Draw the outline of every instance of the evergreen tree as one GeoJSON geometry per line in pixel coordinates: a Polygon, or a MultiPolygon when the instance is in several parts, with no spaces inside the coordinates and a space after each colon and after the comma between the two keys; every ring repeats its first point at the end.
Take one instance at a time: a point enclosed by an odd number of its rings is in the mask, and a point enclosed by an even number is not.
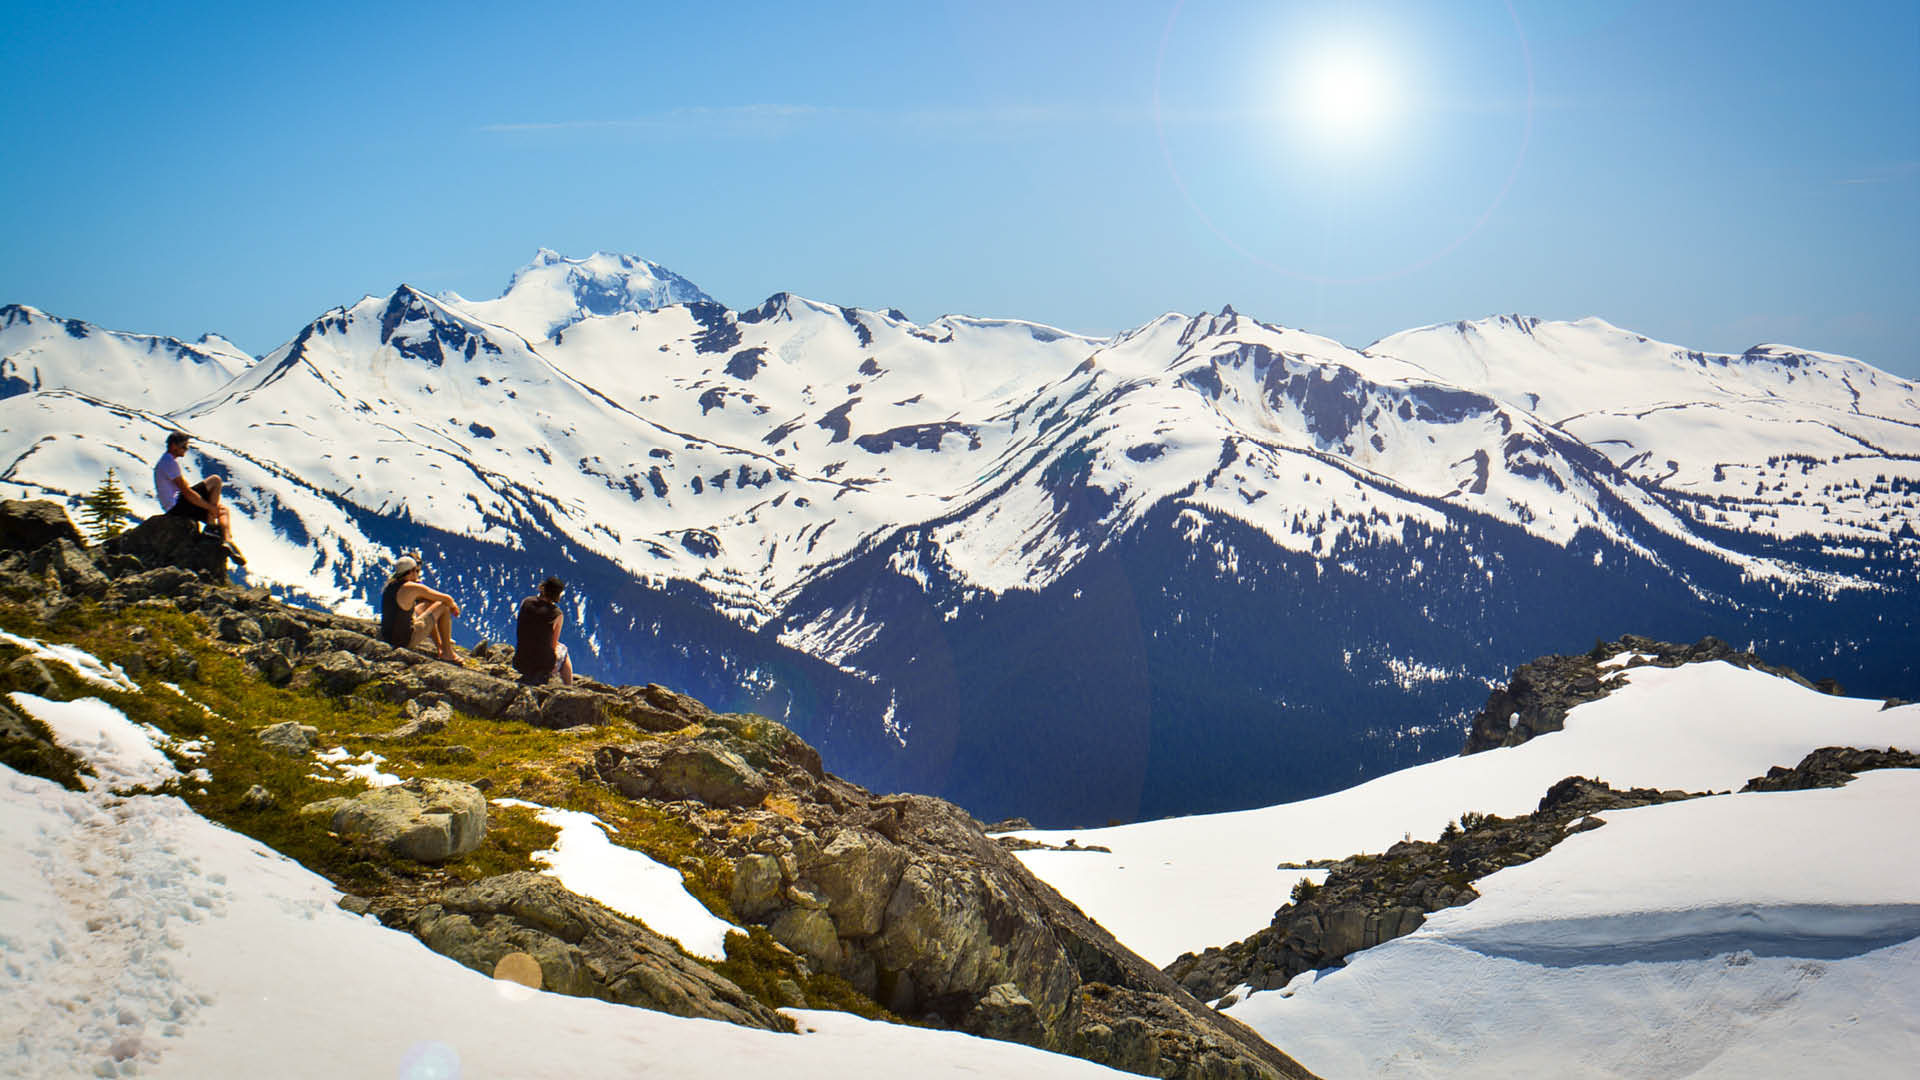
{"type": "Polygon", "coordinates": [[[110,468],[102,484],[83,499],[85,527],[92,541],[97,543],[122,534],[125,521],[133,516],[125,499],[124,492],[118,484],[114,470],[110,468]]]}

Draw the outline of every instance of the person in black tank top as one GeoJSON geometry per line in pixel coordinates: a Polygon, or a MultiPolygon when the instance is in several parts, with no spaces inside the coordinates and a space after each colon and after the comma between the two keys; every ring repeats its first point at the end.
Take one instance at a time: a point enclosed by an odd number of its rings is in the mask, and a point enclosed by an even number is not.
{"type": "Polygon", "coordinates": [[[558,577],[549,577],[543,583],[539,594],[522,599],[517,618],[514,662],[523,682],[538,684],[547,682],[557,670],[564,684],[571,685],[575,678],[567,648],[559,640],[564,618],[556,602],[566,586],[558,577]]]}

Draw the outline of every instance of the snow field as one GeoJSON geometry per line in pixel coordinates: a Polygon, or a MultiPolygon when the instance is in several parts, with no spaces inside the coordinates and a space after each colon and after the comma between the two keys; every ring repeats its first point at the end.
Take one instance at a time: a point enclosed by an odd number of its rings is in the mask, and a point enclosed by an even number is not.
{"type": "Polygon", "coordinates": [[[1672,668],[1640,667],[1624,672],[1625,686],[1569,712],[1564,731],[1536,737],[1525,744],[1413,767],[1319,798],[1248,811],[1170,819],[1103,829],[1036,831],[1017,834],[1057,845],[1067,839],[1112,848],[1112,854],[1034,850],[1017,854],[1026,865],[1149,961],[1163,966],[1185,952],[1227,944],[1266,926],[1303,872],[1275,869],[1275,864],[1382,851],[1401,838],[1431,839],[1464,810],[1508,816],[1533,811],[1550,785],[1569,775],[1595,777],[1616,786],[1698,791],[1734,789],[1776,764],[1792,765],[1821,745],[1920,747],[1920,705],[1882,711],[1880,702],[1827,696],[1766,673],[1717,662],[1672,668]]]}
{"type": "Polygon", "coordinates": [[[1575,1077],[1905,1076],[1920,1045],[1920,866],[1900,855],[1911,847],[1908,827],[1920,805],[1920,769],[1865,773],[1843,789],[1729,795],[1605,813],[1606,827],[1569,837],[1547,855],[1480,880],[1481,899],[1436,913],[1415,933],[1366,951],[1290,991],[1256,993],[1227,1010],[1327,1078],[1561,1075],[1575,1077]]]}

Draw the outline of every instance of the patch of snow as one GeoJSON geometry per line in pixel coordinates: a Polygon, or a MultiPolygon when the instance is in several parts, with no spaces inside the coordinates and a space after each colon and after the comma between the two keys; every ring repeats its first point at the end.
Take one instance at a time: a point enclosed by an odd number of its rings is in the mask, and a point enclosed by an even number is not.
{"type": "Polygon", "coordinates": [[[536,853],[531,857],[570,890],[596,900],[610,908],[644,923],[655,932],[678,941],[689,954],[716,961],[725,959],[725,937],[744,930],[715,916],[685,889],[683,874],[637,851],[613,844],[607,836],[613,830],[592,813],[551,808],[516,799],[495,799],[493,804],[534,810],[539,820],[561,830],[553,848],[536,853]]]}
{"type": "Polygon", "coordinates": [[[55,661],[70,668],[85,681],[103,688],[138,693],[141,689],[117,664],[105,663],[86,651],[71,645],[48,643],[0,630],[0,640],[25,649],[31,656],[55,661]]]}

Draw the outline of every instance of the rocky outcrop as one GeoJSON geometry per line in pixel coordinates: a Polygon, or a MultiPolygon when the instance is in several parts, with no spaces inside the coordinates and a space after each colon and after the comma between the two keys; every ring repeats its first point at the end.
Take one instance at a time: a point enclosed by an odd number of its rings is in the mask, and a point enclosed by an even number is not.
{"type": "Polygon", "coordinates": [[[32,552],[62,539],[76,546],[83,544],[82,535],[59,504],[45,500],[10,500],[0,500],[0,551],[32,552]]]}
{"type": "Polygon", "coordinates": [[[487,805],[484,795],[472,785],[434,778],[415,778],[395,786],[375,788],[351,797],[322,800],[300,808],[303,814],[327,814],[331,831],[346,837],[362,837],[401,858],[427,864],[442,863],[473,851],[481,842],[487,826],[487,805]]]}
{"type": "Polygon", "coordinates": [[[473,884],[440,889],[426,897],[386,898],[370,904],[367,909],[388,925],[407,930],[431,948],[475,970],[492,975],[505,957],[520,952],[537,962],[541,989],[638,1006],[682,1016],[717,1019],[766,1030],[791,1031],[792,1024],[710,969],[684,956],[672,942],[539,874],[518,872],[487,878],[473,884]]]}
{"type": "Polygon", "coordinates": [[[203,531],[199,523],[186,518],[161,515],[150,518],[102,545],[105,551],[112,554],[131,556],[147,568],[170,567],[184,569],[210,582],[226,582],[229,576],[228,551],[218,534],[203,531]]]}
{"type": "Polygon", "coordinates": [[[1752,653],[1739,651],[1710,635],[1691,645],[1674,644],[1634,635],[1625,635],[1615,642],[1597,642],[1591,651],[1580,656],[1554,655],[1542,657],[1516,669],[1507,685],[1493,690],[1485,707],[1473,718],[1462,755],[1521,744],[1540,734],[1562,730],[1567,712],[1573,707],[1605,696],[1624,683],[1620,673],[1641,666],[1676,667],[1685,663],[1719,661],[1772,673],[1825,693],[1839,694],[1843,689],[1831,680],[1813,683],[1791,669],[1767,663],[1752,653]],[[1617,661],[1612,667],[1602,668],[1602,662],[1617,661]],[[1622,655],[1632,658],[1617,662],[1622,655]]]}
{"type": "Polygon", "coordinates": [[[1644,789],[1616,790],[1597,780],[1569,776],[1551,787],[1534,813],[1510,819],[1467,813],[1457,825],[1451,823],[1436,841],[1399,841],[1381,855],[1355,855],[1332,864],[1324,884],[1296,886],[1291,902],[1277,911],[1269,927],[1237,943],[1178,958],[1165,971],[1200,999],[1215,1000],[1242,983],[1258,990],[1279,989],[1300,973],[1340,964],[1354,953],[1415,931],[1431,912],[1469,902],[1479,895],[1471,883],[1500,869],[1537,859],[1567,836],[1604,824],[1594,813],[1694,798],[1698,793],[1644,789]]]}
{"type": "Polygon", "coordinates": [[[1774,766],[1763,776],[1751,779],[1741,788],[1741,792],[1790,791],[1843,786],[1856,778],[1858,773],[1886,768],[1920,768],[1920,754],[1896,749],[1867,749],[1840,747],[1824,747],[1809,753],[1795,767],[1774,766]]]}

